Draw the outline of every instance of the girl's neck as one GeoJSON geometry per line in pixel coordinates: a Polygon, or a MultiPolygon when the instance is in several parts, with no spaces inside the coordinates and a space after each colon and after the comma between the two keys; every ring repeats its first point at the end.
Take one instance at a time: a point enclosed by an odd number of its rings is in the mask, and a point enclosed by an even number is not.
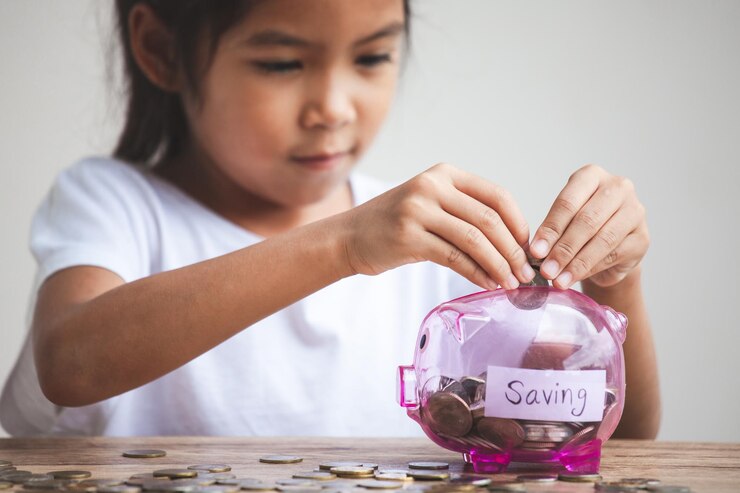
{"type": "Polygon", "coordinates": [[[173,159],[156,167],[154,173],[174,185],[203,205],[229,221],[253,233],[266,238],[348,210],[353,206],[353,197],[349,182],[338,187],[322,200],[316,203],[293,207],[282,206],[251,193],[235,183],[213,166],[198,165],[194,160],[182,159],[173,159]]]}

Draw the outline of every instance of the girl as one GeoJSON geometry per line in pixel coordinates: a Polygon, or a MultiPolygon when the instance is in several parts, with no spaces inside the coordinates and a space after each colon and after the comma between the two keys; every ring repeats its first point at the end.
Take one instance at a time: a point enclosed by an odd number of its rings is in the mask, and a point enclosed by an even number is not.
{"type": "Polygon", "coordinates": [[[526,253],[544,261],[541,272],[563,290],[580,281],[586,294],[627,314],[631,332],[625,347],[629,391],[620,436],[655,437],[660,411],[654,351],[640,286],[640,262],[649,244],[644,211],[630,182],[591,165],[575,171],[533,237],[513,198],[502,187],[441,163],[392,190],[351,171],[376,134],[393,98],[410,17],[406,0],[267,0],[210,2],[206,0],[118,0],[117,7],[130,95],[126,124],[113,157],[84,160],[61,174],[33,220],[31,247],[38,262],[37,294],[30,336],[5,387],[0,408],[3,427],[14,434],[80,434],[397,435],[419,431],[393,402],[393,369],[409,360],[419,322],[437,303],[478,289],[513,288],[534,278],[526,253]]]}

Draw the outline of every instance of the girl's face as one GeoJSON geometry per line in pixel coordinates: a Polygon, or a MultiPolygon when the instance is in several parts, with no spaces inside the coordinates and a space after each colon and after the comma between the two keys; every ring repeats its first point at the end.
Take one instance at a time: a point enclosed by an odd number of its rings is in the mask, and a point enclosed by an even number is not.
{"type": "Polygon", "coordinates": [[[371,142],[387,113],[395,91],[405,19],[402,0],[271,0],[257,2],[240,23],[223,34],[198,90],[198,98],[185,97],[185,108],[194,138],[195,154],[205,165],[249,195],[279,207],[297,207],[318,202],[346,181],[350,170],[371,142]]]}

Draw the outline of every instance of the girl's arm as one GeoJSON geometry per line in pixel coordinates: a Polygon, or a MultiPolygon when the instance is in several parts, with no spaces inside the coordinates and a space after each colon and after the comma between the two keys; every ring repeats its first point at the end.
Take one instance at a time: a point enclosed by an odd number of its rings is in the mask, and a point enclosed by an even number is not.
{"type": "Polygon", "coordinates": [[[624,344],[625,366],[628,393],[622,418],[614,436],[624,438],[655,438],[658,432],[661,418],[661,406],[658,373],[651,328],[642,293],[639,266],[619,283],[605,289],[588,280],[582,281],[582,289],[584,293],[599,303],[611,307],[627,316],[628,320],[627,336],[624,344]]]}
{"type": "Polygon", "coordinates": [[[615,176],[596,166],[588,165],[575,172],[558,196],[544,221],[535,234],[530,250],[534,258],[545,258],[540,268],[544,277],[552,279],[555,286],[564,290],[581,280],[584,293],[600,303],[610,306],[626,315],[629,321],[624,349],[627,381],[624,412],[616,436],[635,438],[655,438],[659,427],[661,409],[656,360],[651,331],[640,283],[640,264],[649,246],[649,237],[644,208],[638,199],[632,182],[623,177],[615,176]]]}
{"type": "Polygon", "coordinates": [[[64,406],[86,405],[141,386],[177,368],[267,316],[344,277],[356,274],[374,275],[407,263],[428,260],[447,266],[484,288],[494,289],[497,284],[512,288],[535,277],[522,247],[530,236],[525,220],[509,194],[499,186],[446,165],[439,165],[370,201],[347,212],[272,237],[260,243],[220,257],[125,284],[116,274],[102,268],[79,266],[60,271],[45,280],[39,291],[33,323],[35,358],[41,389],[51,401],[64,406]]]}

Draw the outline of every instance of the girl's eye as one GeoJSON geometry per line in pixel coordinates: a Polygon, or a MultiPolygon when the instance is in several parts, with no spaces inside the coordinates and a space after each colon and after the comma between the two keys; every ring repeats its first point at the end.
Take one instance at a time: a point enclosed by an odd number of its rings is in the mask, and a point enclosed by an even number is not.
{"type": "Polygon", "coordinates": [[[263,71],[273,73],[284,73],[302,69],[302,65],[300,61],[292,60],[294,61],[257,61],[253,63],[256,67],[263,71]]]}
{"type": "Polygon", "coordinates": [[[365,55],[357,58],[356,63],[365,67],[371,67],[379,65],[384,63],[388,63],[392,61],[391,55],[388,53],[383,54],[365,55]]]}

